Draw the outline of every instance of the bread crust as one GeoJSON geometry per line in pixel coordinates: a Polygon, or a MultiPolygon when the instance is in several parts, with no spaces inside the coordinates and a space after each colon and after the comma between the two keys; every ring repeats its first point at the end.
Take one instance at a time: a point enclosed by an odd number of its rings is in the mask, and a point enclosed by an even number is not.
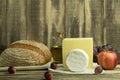
{"type": "Polygon", "coordinates": [[[0,66],[26,66],[33,65],[31,66],[36,65],[42,65],[48,63],[50,60],[51,62],[52,55],[48,47],[43,44],[44,43],[39,43],[35,41],[24,40],[20,40],[20,41],[13,42],[13,43],[9,45],[7,49],[4,51],[2,53],[0,57],[0,66]]]}

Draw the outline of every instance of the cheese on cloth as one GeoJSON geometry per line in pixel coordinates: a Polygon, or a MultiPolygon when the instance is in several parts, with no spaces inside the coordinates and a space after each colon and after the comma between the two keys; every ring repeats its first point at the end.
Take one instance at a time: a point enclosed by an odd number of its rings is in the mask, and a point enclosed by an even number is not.
{"type": "MultiPolygon", "coordinates": [[[[62,43],[62,53],[63,63],[63,67],[66,69],[68,69],[68,67],[66,63],[67,61],[66,60],[69,53],[70,55],[70,51],[74,49],[81,49],[87,54],[89,59],[88,60],[88,64],[87,68],[90,69],[93,67],[93,38],[65,38],[62,43]]],[[[78,60],[77,58],[75,61],[78,60]]]]}
{"type": "Polygon", "coordinates": [[[84,50],[78,49],[74,49],[71,51],[70,52],[67,57],[66,62],[68,68],[72,71],[82,71],[86,70],[88,65],[89,59],[89,58],[87,54],[84,50]]]}

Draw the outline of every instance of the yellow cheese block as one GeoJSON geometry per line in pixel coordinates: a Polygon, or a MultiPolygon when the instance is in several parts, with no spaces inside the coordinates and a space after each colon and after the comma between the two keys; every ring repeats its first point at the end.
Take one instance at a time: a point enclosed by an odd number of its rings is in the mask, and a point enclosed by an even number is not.
{"type": "Polygon", "coordinates": [[[65,38],[62,43],[62,49],[63,47],[62,51],[63,65],[65,69],[69,69],[68,68],[66,64],[66,61],[67,57],[71,50],[76,49],[81,49],[85,51],[88,55],[89,59],[88,68],[87,66],[88,69],[93,67],[93,38],[65,38]]]}

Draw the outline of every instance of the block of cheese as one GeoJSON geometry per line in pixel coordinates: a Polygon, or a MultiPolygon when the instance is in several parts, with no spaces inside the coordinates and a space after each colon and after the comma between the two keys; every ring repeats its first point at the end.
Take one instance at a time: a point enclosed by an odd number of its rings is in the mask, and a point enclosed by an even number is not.
{"type": "Polygon", "coordinates": [[[84,50],[80,49],[75,49],[71,50],[68,54],[68,55],[66,59],[66,64],[69,70],[72,71],[80,71],[78,72],[82,71],[85,71],[87,68],[89,62],[89,58],[88,55],[84,50]]]}
{"type": "Polygon", "coordinates": [[[86,55],[87,54],[89,58],[88,62],[89,60],[87,67],[89,69],[91,69],[93,66],[93,38],[65,38],[62,43],[62,53],[63,63],[63,67],[66,69],[68,69],[68,67],[66,63],[67,61],[66,60],[68,55],[70,54],[71,50],[76,49],[80,49],[84,51],[85,51],[86,55]]]}

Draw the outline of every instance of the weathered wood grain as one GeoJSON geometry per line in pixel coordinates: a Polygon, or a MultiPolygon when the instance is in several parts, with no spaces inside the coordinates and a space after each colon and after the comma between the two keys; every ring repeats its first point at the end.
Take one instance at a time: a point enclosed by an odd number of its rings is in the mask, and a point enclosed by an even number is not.
{"type": "Polygon", "coordinates": [[[105,0],[105,19],[106,21],[105,22],[107,30],[106,33],[107,31],[106,36],[107,43],[108,43],[112,45],[118,50],[120,49],[120,44],[119,46],[120,42],[119,44],[120,38],[120,14],[119,16],[120,12],[120,9],[119,4],[120,6],[120,1],[118,0],[105,0]]]}
{"type": "Polygon", "coordinates": [[[65,37],[73,37],[71,38],[79,37],[83,37],[84,35],[84,30],[85,24],[84,26],[85,21],[84,23],[84,18],[85,14],[84,13],[84,9],[85,5],[83,4],[86,3],[82,0],[75,0],[77,1],[70,0],[66,0],[65,7],[65,24],[64,31],[65,29],[64,33],[65,31],[64,35],[65,33],[65,37]]]}
{"type": "Polygon", "coordinates": [[[16,0],[6,0],[6,25],[5,23],[6,27],[6,31],[5,31],[7,34],[6,38],[7,42],[5,43],[9,44],[14,41],[22,39],[26,39],[26,24],[24,16],[25,17],[24,13],[25,11],[24,5],[26,4],[23,4],[23,0],[20,1],[16,0]]]}
{"type": "Polygon", "coordinates": [[[41,21],[44,21],[40,19],[44,18],[43,17],[42,18],[43,14],[42,11],[45,10],[40,8],[42,7],[43,9],[43,5],[39,5],[45,1],[41,0],[29,0],[28,2],[27,0],[27,5],[26,9],[27,9],[26,13],[27,13],[26,17],[27,21],[27,39],[35,40],[38,41],[42,41],[42,36],[43,38],[42,33],[43,29],[42,31],[43,27],[42,29],[43,25],[41,21]],[[40,16],[41,14],[42,16],[40,16]]]}
{"type": "Polygon", "coordinates": [[[120,49],[120,45],[119,41],[120,37],[119,38],[120,30],[120,26],[119,28],[120,22],[120,17],[119,12],[120,14],[120,9],[119,4],[120,6],[120,1],[118,0],[0,0],[0,45],[7,45],[14,41],[22,39],[29,39],[34,40],[45,43],[49,48],[55,43],[54,37],[55,37],[57,32],[61,32],[63,34],[63,38],[70,37],[74,38],[77,37],[93,37],[94,41],[94,46],[98,45],[102,45],[108,43],[109,43],[118,50],[120,49]]]}
{"type": "Polygon", "coordinates": [[[6,21],[6,16],[7,18],[6,13],[6,0],[0,0],[0,44],[3,45],[7,45],[7,31],[6,28],[7,30],[6,21]]]}
{"type": "Polygon", "coordinates": [[[58,1],[54,0],[47,0],[46,3],[47,1],[46,8],[46,23],[48,27],[48,34],[51,36],[48,36],[48,41],[47,41],[49,45],[49,46],[53,46],[55,43],[54,37],[55,38],[57,34],[57,32],[59,32],[63,33],[64,29],[63,31],[64,25],[64,14],[65,14],[64,10],[65,12],[64,8],[65,10],[64,0],[56,0],[58,1]]]}
{"type": "MultiPolygon", "coordinates": [[[[96,75],[92,74],[81,74],[83,75],[79,74],[64,74],[55,72],[51,72],[51,73],[53,76],[52,75],[52,80],[119,80],[120,78],[120,65],[119,65],[113,70],[105,70],[103,74],[96,75]]],[[[44,73],[48,70],[38,70],[36,71],[16,71],[16,73],[14,74],[10,74],[6,71],[0,72],[0,80],[22,80],[20,79],[25,80],[45,80],[44,77],[44,73]]]]}
{"type": "Polygon", "coordinates": [[[103,24],[104,18],[104,0],[98,0],[100,1],[94,0],[84,0],[86,1],[85,4],[85,24],[86,22],[85,27],[85,31],[86,37],[89,36],[94,38],[94,45],[103,45],[104,43],[104,35],[105,37],[104,32],[104,28],[103,24]]]}

